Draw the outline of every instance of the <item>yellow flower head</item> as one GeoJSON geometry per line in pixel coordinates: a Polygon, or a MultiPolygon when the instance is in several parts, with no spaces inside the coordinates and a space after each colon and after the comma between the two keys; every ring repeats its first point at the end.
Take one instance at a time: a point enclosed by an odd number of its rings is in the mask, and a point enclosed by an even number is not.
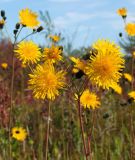
{"type": "Polygon", "coordinates": [[[56,43],[60,40],[60,36],[54,35],[50,35],[49,37],[52,41],[56,43]]]}
{"type": "Polygon", "coordinates": [[[20,22],[22,25],[26,25],[28,27],[33,29],[34,28],[38,26],[39,25],[39,21],[37,20],[38,16],[38,15],[30,10],[31,9],[25,8],[27,9],[23,9],[19,12],[19,16],[20,22]]]}
{"type": "Polygon", "coordinates": [[[128,93],[128,95],[129,97],[134,99],[135,102],[135,91],[132,91],[128,93]]]}
{"type": "Polygon", "coordinates": [[[127,25],[126,23],[125,29],[128,35],[131,36],[135,36],[135,23],[128,23],[127,25]]]}
{"type": "Polygon", "coordinates": [[[31,41],[23,41],[17,45],[17,49],[14,51],[18,54],[16,54],[18,59],[22,61],[23,64],[30,63],[35,64],[33,63],[37,63],[37,61],[39,61],[41,56],[40,47],[39,49],[38,45],[31,41]]]}
{"type": "Polygon", "coordinates": [[[135,58],[135,52],[133,52],[133,58],[135,58]]]}
{"type": "Polygon", "coordinates": [[[56,63],[57,61],[61,61],[62,59],[62,50],[58,47],[60,46],[56,46],[52,45],[51,48],[44,48],[43,56],[45,61],[50,61],[48,62],[56,63]]]}
{"type": "Polygon", "coordinates": [[[116,93],[121,94],[122,94],[122,89],[120,85],[116,83],[113,83],[111,86],[111,87],[116,93]]]}
{"type": "Polygon", "coordinates": [[[15,127],[13,128],[12,129],[12,137],[18,140],[19,141],[24,141],[26,139],[27,135],[27,134],[26,130],[21,127],[15,127]]]}
{"type": "Polygon", "coordinates": [[[65,72],[63,71],[56,72],[52,63],[48,63],[48,62],[43,65],[38,65],[36,69],[33,72],[33,74],[30,74],[30,79],[28,83],[29,83],[29,88],[33,90],[34,97],[37,99],[43,99],[48,98],[46,99],[54,100],[57,95],[59,95],[59,89],[63,89],[65,85],[65,72]]]}
{"type": "Polygon", "coordinates": [[[74,61],[74,68],[77,69],[84,71],[85,71],[86,66],[86,62],[82,60],[78,59],[80,58],[70,57],[70,59],[73,63],[74,61]]]}
{"type": "Polygon", "coordinates": [[[123,16],[121,17],[126,17],[127,15],[127,9],[125,8],[121,8],[117,10],[118,15],[123,16]]]}
{"type": "Polygon", "coordinates": [[[2,63],[1,66],[3,69],[7,69],[8,65],[7,63],[2,63]]]}
{"type": "Polygon", "coordinates": [[[86,73],[93,84],[94,84],[105,89],[109,89],[109,87],[115,82],[116,84],[119,80],[122,74],[120,72],[124,67],[124,59],[121,54],[120,49],[117,45],[107,40],[98,40],[97,42],[93,44],[93,48],[97,50],[97,53],[91,56],[86,68],[86,73]]]}
{"type": "Polygon", "coordinates": [[[1,21],[0,19],[0,25],[4,25],[5,23],[6,22],[2,19],[1,21]]]}
{"type": "Polygon", "coordinates": [[[123,74],[125,79],[127,79],[130,83],[132,81],[132,77],[129,73],[125,73],[123,74]]]}
{"type": "Polygon", "coordinates": [[[89,91],[89,89],[86,89],[82,94],[80,98],[80,101],[83,107],[86,108],[93,108],[91,109],[99,108],[100,104],[99,98],[98,98],[96,94],[89,91]]]}

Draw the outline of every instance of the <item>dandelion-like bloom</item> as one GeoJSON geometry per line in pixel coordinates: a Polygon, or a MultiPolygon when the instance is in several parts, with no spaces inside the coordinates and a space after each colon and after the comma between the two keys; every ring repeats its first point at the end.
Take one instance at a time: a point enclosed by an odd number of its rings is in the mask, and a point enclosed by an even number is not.
{"type": "Polygon", "coordinates": [[[93,48],[97,50],[98,53],[91,55],[91,57],[87,65],[86,70],[85,72],[88,76],[92,83],[104,89],[109,89],[109,87],[115,82],[116,84],[119,80],[122,74],[120,72],[124,67],[124,59],[121,54],[120,49],[117,45],[107,40],[98,40],[97,42],[93,44],[93,48]]]}
{"type": "Polygon", "coordinates": [[[35,64],[33,63],[37,63],[37,61],[39,61],[41,56],[40,47],[39,49],[38,45],[31,41],[23,41],[17,45],[17,49],[15,51],[17,54],[16,55],[18,59],[22,61],[23,64],[30,63],[35,64]]]}
{"type": "Polygon", "coordinates": [[[122,94],[122,87],[117,83],[113,83],[111,86],[111,87],[116,93],[121,94],[122,94]]]}
{"type": "Polygon", "coordinates": [[[80,58],[70,57],[70,60],[74,63],[74,67],[76,70],[77,73],[77,69],[80,70],[85,71],[86,66],[86,62],[82,60],[78,59],[80,58]]]}
{"type": "Polygon", "coordinates": [[[7,69],[8,65],[7,63],[2,63],[1,66],[3,69],[7,69]]]}
{"type": "Polygon", "coordinates": [[[133,52],[133,58],[135,58],[135,52],[133,52]]]}
{"type": "Polygon", "coordinates": [[[126,23],[125,29],[128,35],[131,36],[135,36],[135,23],[128,23],[127,25],[126,23]]]}
{"type": "Polygon", "coordinates": [[[134,99],[135,102],[135,91],[132,91],[128,93],[128,96],[133,99],[134,99]]]}
{"type": "Polygon", "coordinates": [[[128,73],[124,73],[123,75],[125,79],[127,79],[130,83],[132,80],[132,76],[128,73]]]}
{"type": "Polygon", "coordinates": [[[121,8],[117,10],[118,15],[123,16],[121,17],[126,17],[127,15],[127,9],[125,8],[121,8]]]}
{"type": "Polygon", "coordinates": [[[61,70],[61,71],[56,72],[53,65],[50,63],[46,63],[43,65],[38,65],[34,71],[33,70],[33,74],[30,74],[30,79],[28,83],[29,83],[29,88],[33,90],[34,97],[37,99],[43,99],[48,98],[46,99],[54,100],[56,96],[60,95],[59,94],[59,90],[64,88],[65,84],[65,72],[61,70]]]}
{"type": "Polygon", "coordinates": [[[60,40],[60,36],[54,35],[50,35],[49,37],[52,41],[56,43],[60,40]]]}
{"type": "Polygon", "coordinates": [[[39,25],[39,21],[37,20],[38,16],[36,13],[27,8],[26,9],[22,9],[19,13],[19,15],[20,23],[27,26],[28,27],[33,29],[34,28],[38,26],[39,25]]]}
{"type": "Polygon", "coordinates": [[[51,48],[44,48],[43,57],[45,61],[50,61],[48,62],[56,63],[57,61],[61,61],[62,59],[62,50],[57,46],[52,45],[51,48]]]}
{"type": "Polygon", "coordinates": [[[82,94],[80,98],[80,101],[83,107],[86,108],[93,108],[91,109],[99,108],[100,104],[99,98],[98,98],[96,94],[89,91],[89,89],[86,89],[82,94]]]}
{"type": "Polygon", "coordinates": [[[19,141],[24,141],[26,139],[27,135],[27,134],[26,130],[21,127],[15,127],[13,128],[12,129],[12,137],[18,140],[19,141]]]}

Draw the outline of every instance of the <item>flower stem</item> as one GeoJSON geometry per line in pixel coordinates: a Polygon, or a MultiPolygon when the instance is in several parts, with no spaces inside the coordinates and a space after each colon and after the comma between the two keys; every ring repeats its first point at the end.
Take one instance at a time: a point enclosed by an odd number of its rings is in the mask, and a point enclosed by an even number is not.
{"type": "Polygon", "coordinates": [[[86,144],[84,134],[84,129],[82,117],[82,113],[80,101],[80,97],[78,97],[78,109],[79,119],[81,131],[83,143],[85,156],[86,158],[86,160],[88,160],[88,157],[86,144]]]}
{"type": "Polygon", "coordinates": [[[48,111],[47,124],[46,138],[46,142],[45,155],[45,160],[49,159],[48,158],[48,143],[49,137],[50,123],[50,101],[48,101],[48,111]]]}

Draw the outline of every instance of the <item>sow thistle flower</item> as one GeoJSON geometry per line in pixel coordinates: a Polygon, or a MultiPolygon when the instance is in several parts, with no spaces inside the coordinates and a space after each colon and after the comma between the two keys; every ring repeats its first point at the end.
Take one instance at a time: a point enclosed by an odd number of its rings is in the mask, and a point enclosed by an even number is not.
{"type": "Polygon", "coordinates": [[[7,63],[2,63],[1,66],[3,69],[7,69],[8,65],[7,63]]]}
{"type": "Polygon", "coordinates": [[[127,25],[126,23],[125,29],[128,35],[131,36],[135,36],[135,23],[128,23],[127,25]]]}
{"type": "Polygon", "coordinates": [[[127,15],[127,9],[125,8],[121,8],[117,10],[118,15],[122,16],[124,19],[127,15]]]}
{"type": "Polygon", "coordinates": [[[29,63],[33,64],[40,60],[41,54],[40,49],[37,44],[36,44],[32,41],[23,41],[17,45],[17,49],[15,51],[17,54],[16,55],[18,59],[22,61],[23,64],[29,63]]]}
{"type": "Polygon", "coordinates": [[[49,61],[53,63],[57,63],[55,62],[60,61],[62,60],[62,50],[58,47],[60,46],[55,46],[53,45],[49,48],[44,48],[43,57],[45,61],[49,61]]]}
{"type": "Polygon", "coordinates": [[[132,91],[128,93],[128,96],[134,100],[135,102],[135,91],[132,91]]]}
{"type": "Polygon", "coordinates": [[[42,65],[38,65],[35,70],[34,70],[32,74],[28,75],[30,76],[29,84],[29,88],[32,89],[34,96],[37,99],[43,99],[43,100],[47,98],[47,99],[54,100],[56,96],[60,95],[59,94],[59,90],[64,88],[65,86],[65,75],[66,73],[62,70],[57,72],[52,64],[47,62],[48,63],[46,63],[42,65]]]}
{"type": "Polygon", "coordinates": [[[70,60],[74,63],[74,68],[73,68],[73,72],[76,73],[77,71],[82,70],[82,71],[85,71],[85,67],[86,67],[86,62],[82,60],[79,59],[80,58],[70,57],[70,60]],[[75,72],[74,71],[75,71],[75,72]]]}
{"type": "Polygon", "coordinates": [[[100,103],[99,99],[96,94],[89,91],[89,89],[86,89],[82,94],[80,98],[80,101],[83,107],[86,108],[91,108],[92,109],[99,108],[100,104],[100,103]]]}
{"type": "Polygon", "coordinates": [[[121,94],[122,94],[122,88],[118,83],[114,83],[110,86],[116,93],[121,94]]]}
{"type": "Polygon", "coordinates": [[[97,53],[92,55],[91,54],[90,60],[89,60],[85,70],[86,75],[87,75],[92,83],[93,84],[103,88],[104,89],[109,89],[109,87],[115,82],[116,84],[119,80],[122,74],[120,73],[121,71],[124,67],[124,58],[122,57],[122,53],[120,52],[120,48],[115,44],[107,40],[99,40],[93,44],[93,48],[97,50],[97,53]]]}
{"type": "Polygon", "coordinates": [[[130,83],[132,80],[132,76],[128,73],[124,73],[123,75],[125,79],[127,79],[130,83]]]}
{"type": "Polygon", "coordinates": [[[26,130],[21,127],[15,127],[13,128],[12,129],[12,137],[18,140],[19,141],[24,141],[26,139],[27,135],[27,134],[26,130]]]}
{"type": "Polygon", "coordinates": [[[60,36],[54,35],[50,35],[49,37],[52,41],[56,43],[60,40],[60,36]]]}
{"type": "Polygon", "coordinates": [[[19,16],[20,22],[22,25],[26,25],[28,27],[33,29],[34,28],[38,27],[40,23],[39,22],[37,18],[38,18],[38,15],[34,12],[27,8],[26,9],[22,9],[19,13],[19,16]]]}

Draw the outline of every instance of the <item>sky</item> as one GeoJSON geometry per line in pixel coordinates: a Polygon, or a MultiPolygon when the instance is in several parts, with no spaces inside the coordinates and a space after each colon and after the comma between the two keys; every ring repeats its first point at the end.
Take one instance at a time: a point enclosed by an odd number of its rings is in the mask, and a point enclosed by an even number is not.
{"type": "MultiPolygon", "coordinates": [[[[135,0],[0,0],[0,9],[6,11],[7,19],[7,28],[11,36],[12,31],[14,28],[15,24],[19,21],[18,16],[18,11],[24,8],[29,8],[36,12],[43,11],[48,11],[56,27],[58,32],[62,32],[67,39],[73,42],[75,48],[83,46],[89,46],[95,41],[102,38],[109,39],[113,41],[118,42],[119,38],[119,32],[124,32],[123,27],[124,29],[124,24],[120,16],[118,16],[116,12],[118,8],[126,7],[128,11],[127,21],[135,21],[135,0]]],[[[45,43],[43,38],[40,38],[40,35],[36,35],[32,38],[38,43],[45,43]]],[[[29,33],[31,31],[25,31],[25,34],[29,33]]]]}

